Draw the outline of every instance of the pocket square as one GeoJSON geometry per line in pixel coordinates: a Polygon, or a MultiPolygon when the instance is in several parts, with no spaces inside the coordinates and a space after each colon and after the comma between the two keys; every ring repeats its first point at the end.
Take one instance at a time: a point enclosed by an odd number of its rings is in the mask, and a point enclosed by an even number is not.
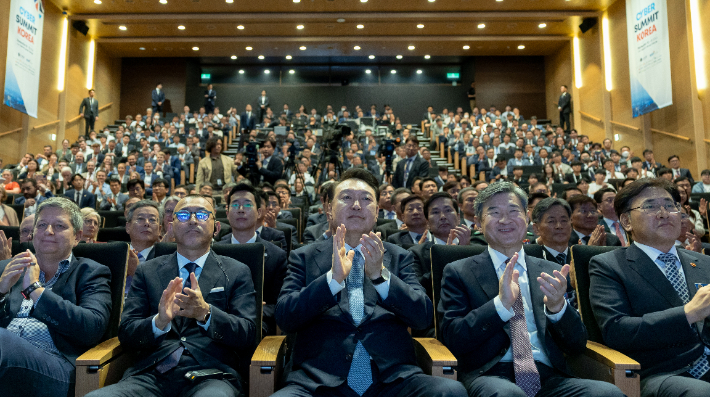
{"type": "Polygon", "coordinates": [[[216,287],[212,289],[211,288],[210,293],[222,292],[224,291],[224,287],[216,287]]]}

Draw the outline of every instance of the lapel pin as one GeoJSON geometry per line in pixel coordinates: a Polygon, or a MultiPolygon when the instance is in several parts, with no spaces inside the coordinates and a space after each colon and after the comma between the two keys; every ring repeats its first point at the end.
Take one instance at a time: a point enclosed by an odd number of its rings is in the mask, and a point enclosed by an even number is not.
{"type": "Polygon", "coordinates": [[[692,267],[696,267],[696,264],[692,262],[690,263],[692,267]]]}

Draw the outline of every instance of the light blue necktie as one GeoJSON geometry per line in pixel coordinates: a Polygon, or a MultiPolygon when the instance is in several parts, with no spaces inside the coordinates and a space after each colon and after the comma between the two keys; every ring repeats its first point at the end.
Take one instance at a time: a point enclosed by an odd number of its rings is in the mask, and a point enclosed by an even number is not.
{"type": "Polygon", "coordinates": [[[387,219],[394,219],[394,213],[392,212],[388,212],[387,215],[387,219]]]}
{"type": "MultiPolygon", "coordinates": [[[[364,273],[364,263],[362,255],[359,251],[355,251],[351,270],[347,279],[347,284],[349,304],[350,311],[355,325],[359,325],[364,316],[364,293],[363,289],[364,273]]],[[[369,355],[360,341],[358,340],[353,356],[347,380],[348,386],[361,397],[373,382],[372,377],[372,372],[369,355]]]]}

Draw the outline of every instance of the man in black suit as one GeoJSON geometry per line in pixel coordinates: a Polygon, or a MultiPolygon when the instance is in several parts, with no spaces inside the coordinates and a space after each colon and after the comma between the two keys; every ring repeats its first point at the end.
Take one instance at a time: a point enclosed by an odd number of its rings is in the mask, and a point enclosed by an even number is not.
{"type": "Polygon", "coordinates": [[[125,291],[127,294],[130,289],[133,277],[138,266],[155,257],[155,244],[160,243],[163,221],[163,215],[162,207],[152,200],[141,200],[130,206],[125,212],[126,216],[126,222],[125,229],[130,238],[130,248],[125,291]]]}
{"type": "Polygon", "coordinates": [[[241,183],[231,189],[226,207],[231,233],[224,236],[218,244],[235,244],[260,243],[265,247],[264,268],[264,282],[263,299],[266,304],[263,307],[263,319],[262,328],[264,335],[275,335],[276,331],[275,314],[275,307],[282,284],[286,274],[287,263],[286,252],[272,243],[263,239],[256,234],[257,222],[260,213],[267,210],[261,204],[261,200],[257,198],[257,191],[253,186],[241,183]]]}
{"type": "Polygon", "coordinates": [[[645,160],[642,165],[643,169],[652,171],[652,172],[656,173],[656,171],[662,167],[661,163],[655,161],[653,151],[649,149],[644,149],[643,154],[645,160]]]}
{"type": "Polygon", "coordinates": [[[250,104],[247,104],[246,107],[245,112],[240,115],[240,124],[241,124],[240,128],[242,134],[248,134],[255,128],[256,124],[256,115],[252,112],[252,108],[250,104]]]}
{"type": "Polygon", "coordinates": [[[560,119],[559,126],[564,128],[565,131],[569,131],[571,127],[570,125],[571,103],[571,97],[569,93],[566,85],[562,85],[560,89],[561,90],[561,94],[558,100],[558,110],[560,115],[560,119]]]}
{"type": "Polygon", "coordinates": [[[411,188],[415,177],[419,176],[423,178],[428,177],[429,173],[429,166],[427,161],[426,161],[418,155],[419,145],[418,139],[414,135],[410,135],[405,144],[405,150],[407,157],[398,162],[394,174],[392,181],[392,185],[396,188],[404,187],[411,188]]]}
{"type": "Polygon", "coordinates": [[[377,196],[378,186],[375,177],[366,170],[355,168],[344,173],[336,189],[331,209],[334,222],[339,225],[333,240],[307,245],[292,253],[288,273],[277,304],[277,322],[283,331],[295,334],[292,357],[292,371],[288,374],[285,387],[276,393],[275,397],[320,395],[339,396],[363,395],[367,390],[367,396],[464,396],[465,392],[459,383],[447,379],[425,376],[417,365],[411,338],[407,328],[420,329],[432,323],[432,305],[413,272],[411,255],[397,246],[382,242],[377,234],[372,232],[378,213],[377,196]]]}
{"type": "Polygon", "coordinates": [[[458,359],[459,379],[467,387],[469,397],[498,395],[503,396],[622,396],[622,392],[610,383],[579,379],[571,375],[564,355],[577,355],[585,349],[587,338],[586,330],[577,311],[569,307],[565,298],[569,267],[525,255],[523,244],[526,234],[526,218],[527,196],[520,188],[509,182],[498,182],[483,190],[476,199],[476,222],[481,228],[489,244],[486,251],[478,255],[448,264],[444,269],[439,307],[442,314],[441,331],[443,342],[458,359]]]}
{"type": "Polygon", "coordinates": [[[282,178],[283,170],[283,162],[276,156],[274,156],[274,149],[277,143],[272,139],[266,140],[261,148],[261,154],[260,158],[257,162],[258,171],[262,176],[263,181],[274,185],[277,180],[282,178]]]}
{"type": "Polygon", "coordinates": [[[537,243],[541,245],[543,250],[544,259],[557,263],[561,266],[570,263],[571,257],[569,248],[570,244],[570,238],[572,231],[572,224],[571,222],[572,210],[569,204],[562,199],[549,197],[541,200],[536,204],[531,214],[532,225],[534,233],[539,236],[537,243]]]}
{"type": "Polygon", "coordinates": [[[162,107],[165,100],[165,94],[162,88],[162,83],[158,83],[155,88],[152,92],[151,96],[152,100],[152,104],[151,104],[153,112],[159,114],[162,112],[162,107]]]}
{"type": "Polygon", "coordinates": [[[8,260],[0,262],[0,379],[1,395],[14,396],[55,395],[59,396],[74,395],[75,359],[100,341],[108,325],[111,309],[110,272],[108,268],[92,260],[74,257],[71,250],[82,237],[83,219],[78,207],[65,198],[50,198],[39,205],[32,237],[36,253],[23,252],[8,260]]]}
{"type": "Polygon", "coordinates": [[[266,95],[266,91],[262,89],[261,96],[257,98],[257,104],[259,112],[258,121],[260,123],[262,122],[269,106],[269,99],[266,95]]]}
{"type": "Polygon", "coordinates": [[[675,240],[681,229],[680,196],[676,187],[662,178],[644,178],[631,183],[618,192],[614,205],[622,225],[635,241],[627,247],[593,257],[589,265],[590,283],[589,298],[605,344],[629,356],[641,364],[641,396],[710,396],[710,366],[708,362],[708,352],[710,303],[710,260],[706,256],[675,247],[675,240]]]}
{"type": "Polygon", "coordinates": [[[308,244],[317,241],[325,240],[329,239],[332,235],[330,224],[328,222],[324,222],[307,227],[304,231],[303,236],[304,240],[304,244],[308,244]]]}
{"type": "Polygon", "coordinates": [[[424,213],[424,202],[421,197],[414,195],[409,195],[402,200],[399,204],[401,213],[403,214],[404,222],[407,226],[406,230],[402,230],[392,234],[388,234],[387,241],[390,243],[401,246],[405,244],[409,245],[418,244],[425,234],[428,234],[426,217],[424,213]]]}
{"type": "Polygon", "coordinates": [[[72,175],[70,181],[73,187],[65,192],[64,196],[75,203],[81,208],[86,208],[86,207],[94,209],[96,208],[96,197],[94,194],[90,193],[84,189],[85,183],[85,179],[82,175],[77,173],[72,175]]]}
{"type": "Polygon", "coordinates": [[[390,197],[390,202],[397,215],[394,222],[388,222],[381,226],[377,227],[377,231],[383,234],[388,236],[391,234],[398,232],[404,223],[404,215],[402,212],[400,202],[406,197],[412,195],[412,192],[407,188],[396,188],[392,193],[390,197]]]}
{"type": "Polygon", "coordinates": [[[570,198],[568,202],[572,210],[571,220],[572,224],[572,231],[569,241],[570,246],[576,244],[600,246],[621,246],[620,240],[614,235],[605,231],[604,226],[599,224],[599,214],[596,201],[590,197],[585,195],[577,195],[570,198]]]}
{"type": "Polygon", "coordinates": [[[217,95],[214,89],[212,84],[208,84],[207,89],[204,95],[205,100],[204,103],[205,112],[211,115],[213,112],[215,107],[215,103],[217,95]]]}
{"type": "Polygon", "coordinates": [[[90,132],[94,129],[95,122],[99,117],[99,110],[98,101],[95,97],[95,90],[91,88],[88,92],[89,96],[83,99],[79,110],[80,116],[85,119],[85,136],[88,137],[90,132]]]}
{"type": "Polygon", "coordinates": [[[691,186],[694,185],[694,180],[689,170],[685,168],[680,168],[680,158],[676,155],[671,155],[668,159],[669,167],[673,174],[673,180],[679,177],[687,177],[691,184],[691,186]]]}

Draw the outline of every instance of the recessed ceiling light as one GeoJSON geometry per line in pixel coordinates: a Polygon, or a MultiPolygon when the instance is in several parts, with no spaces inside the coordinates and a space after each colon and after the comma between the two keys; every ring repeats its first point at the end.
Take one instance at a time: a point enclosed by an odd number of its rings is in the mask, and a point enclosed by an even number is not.
{"type": "Polygon", "coordinates": [[[396,57],[397,59],[401,59],[404,57],[401,55],[397,55],[396,57]]]}
{"type": "Polygon", "coordinates": [[[231,58],[232,60],[236,60],[237,58],[237,56],[236,55],[232,55],[231,58]]]}
{"type": "Polygon", "coordinates": [[[264,55],[260,55],[259,54],[258,59],[263,60],[265,58],[264,55]]]}
{"type": "Polygon", "coordinates": [[[361,3],[365,3],[369,0],[360,0],[361,3]]]}
{"type": "Polygon", "coordinates": [[[183,25],[179,25],[178,28],[180,30],[185,30],[185,26],[183,25]]]}
{"type": "Polygon", "coordinates": [[[195,47],[197,46],[193,47],[192,48],[193,51],[198,51],[199,49],[199,47],[195,47]]]}
{"type": "Polygon", "coordinates": [[[244,70],[239,70],[238,74],[239,73],[240,74],[244,74],[244,70]]]}
{"type": "Polygon", "coordinates": [[[126,29],[127,31],[127,27],[122,25],[120,27],[119,25],[119,30],[125,31],[126,29]]]}
{"type": "Polygon", "coordinates": [[[144,51],[145,49],[145,47],[140,47],[139,50],[144,51]]]}
{"type": "Polygon", "coordinates": [[[409,47],[408,45],[408,50],[414,50],[415,48],[415,46],[414,45],[410,45],[409,47]]]}
{"type": "Polygon", "coordinates": [[[303,51],[307,49],[307,47],[306,46],[302,46],[298,48],[303,51]]]}
{"type": "Polygon", "coordinates": [[[430,2],[435,2],[435,0],[427,0],[430,2]]]}
{"type": "Polygon", "coordinates": [[[393,69],[389,72],[392,74],[396,74],[397,72],[397,71],[393,69]]]}
{"type": "Polygon", "coordinates": [[[346,20],[344,18],[340,18],[336,20],[338,23],[344,23],[346,20]]]}
{"type": "Polygon", "coordinates": [[[251,46],[247,46],[246,49],[247,51],[251,51],[253,48],[251,46]]]}
{"type": "Polygon", "coordinates": [[[419,69],[415,72],[418,74],[422,74],[424,72],[420,69],[419,69]]]}
{"type": "Polygon", "coordinates": [[[300,3],[300,0],[293,0],[294,3],[300,3]]]}
{"type": "Polygon", "coordinates": [[[295,70],[291,69],[290,71],[289,69],[289,74],[295,74],[295,70]]]}
{"type": "Polygon", "coordinates": [[[541,23],[537,26],[540,28],[544,28],[548,25],[545,23],[541,23]]]}
{"type": "Polygon", "coordinates": [[[430,59],[430,55],[425,55],[424,58],[426,59],[430,59]]]}
{"type": "Polygon", "coordinates": [[[227,1],[225,2],[230,4],[234,2],[234,0],[225,0],[227,1]]]}
{"type": "Polygon", "coordinates": [[[501,2],[504,0],[496,0],[496,2],[501,2]]]}
{"type": "Polygon", "coordinates": [[[480,29],[486,28],[484,27],[487,26],[483,23],[481,23],[476,26],[480,29]]]}
{"type": "Polygon", "coordinates": [[[94,3],[97,4],[102,4],[102,1],[100,0],[94,0],[94,3]]]}
{"type": "Polygon", "coordinates": [[[369,59],[375,59],[375,55],[369,55],[369,59]]]}
{"type": "Polygon", "coordinates": [[[159,3],[163,4],[167,4],[167,0],[160,0],[159,3]]]}
{"type": "Polygon", "coordinates": [[[269,69],[265,69],[267,70],[264,70],[265,75],[266,74],[270,74],[270,70],[269,69]]]}
{"type": "Polygon", "coordinates": [[[464,44],[463,49],[466,50],[470,49],[470,46],[469,45],[465,45],[464,44]]]}
{"type": "Polygon", "coordinates": [[[519,50],[525,49],[525,45],[522,45],[522,44],[517,47],[519,50]]]}
{"type": "Polygon", "coordinates": [[[356,46],[352,47],[357,51],[361,49],[360,46],[356,46]]]}
{"type": "Polygon", "coordinates": [[[304,29],[304,25],[297,25],[296,29],[297,28],[299,30],[300,30],[304,29]]]}
{"type": "Polygon", "coordinates": [[[239,25],[238,24],[237,29],[242,30],[244,29],[244,26],[243,25],[239,25]]]}
{"type": "Polygon", "coordinates": [[[356,29],[363,29],[364,27],[364,25],[360,24],[359,23],[356,27],[358,28],[356,29]]]}
{"type": "Polygon", "coordinates": [[[423,24],[419,24],[418,23],[417,28],[421,29],[425,27],[424,26],[423,24]]]}
{"type": "Polygon", "coordinates": [[[370,69],[366,69],[365,72],[367,74],[371,74],[371,70],[370,69]]]}
{"type": "Polygon", "coordinates": [[[285,60],[291,60],[292,58],[292,56],[291,55],[287,55],[285,58],[287,59],[285,60]]]}

